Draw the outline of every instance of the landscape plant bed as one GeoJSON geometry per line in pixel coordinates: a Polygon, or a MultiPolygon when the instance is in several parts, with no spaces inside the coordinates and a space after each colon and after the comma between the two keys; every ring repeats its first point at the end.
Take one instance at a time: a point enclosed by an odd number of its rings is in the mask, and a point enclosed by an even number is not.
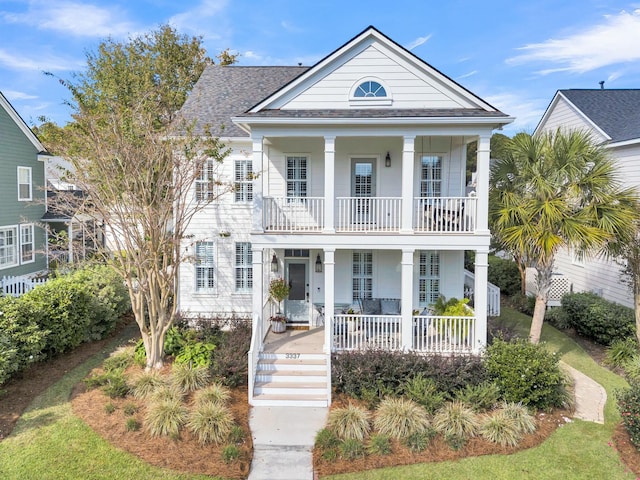
{"type": "MultiPolygon", "coordinates": [[[[77,384],[72,397],[72,411],[101,436],[113,445],[130,453],[153,465],[178,471],[227,478],[246,478],[249,472],[252,456],[252,438],[248,422],[249,414],[247,388],[230,389],[231,396],[228,403],[237,425],[241,427],[244,433],[244,439],[238,446],[240,450],[240,458],[225,464],[222,458],[222,452],[227,444],[223,443],[219,445],[212,444],[202,445],[186,428],[182,429],[177,440],[165,436],[153,437],[146,431],[144,423],[145,401],[136,399],[131,396],[124,398],[110,398],[99,389],[87,390],[83,384],[77,384]],[[134,418],[140,423],[140,429],[136,431],[126,431],[127,418],[134,418]],[[137,412],[130,416],[125,415],[125,407],[132,404],[137,405],[137,412]],[[106,404],[112,404],[116,409],[110,414],[105,409],[106,404]]],[[[171,369],[166,364],[161,373],[168,374],[171,369]]],[[[184,401],[188,406],[193,400],[189,394],[184,401]]],[[[130,371],[141,368],[131,366],[130,371]]]]}
{"type": "MultiPolygon", "coordinates": [[[[536,431],[523,437],[516,447],[505,447],[477,437],[468,440],[464,447],[458,450],[453,450],[444,440],[441,435],[436,436],[423,452],[416,453],[411,451],[399,441],[391,439],[392,451],[389,455],[367,455],[359,458],[346,460],[339,457],[330,461],[322,458],[322,450],[314,448],[313,457],[314,471],[320,476],[363,471],[385,467],[456,460],[468,457],[495,454],[509,454],[536,446],[545,441],[556,429],[560,428],[570,420],[571,412],[564,409],[555,409],[552,413],[536,413],[536,431]]],[[[362,404],[358,401],[342,396],[333,399],[332,409],[346,406],[349,402],[362,404]]]]}

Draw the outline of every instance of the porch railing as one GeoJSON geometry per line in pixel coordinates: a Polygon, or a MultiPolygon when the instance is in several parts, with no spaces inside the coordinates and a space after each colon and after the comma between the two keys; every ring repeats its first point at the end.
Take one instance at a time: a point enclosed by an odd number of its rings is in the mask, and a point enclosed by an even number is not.
{"type": "MultiPolygon", "coordinates": [[[[338,314],[333,317],[332,326],[333,332],[332,339],[332,351],[347,351],[371,349],[378,349],[394,351],[403,350],[402,339],[402,324],[400,315],[382,315],[338,314]]],[[[412,344],[408,347],[415,351],[427,353],[471,353],[476,345],[475,327],[476,323],[476,317],[458,317],[424,316],[412,316],[412,344]]]]}
{"type": "Polygon", "coordinates": [[[401,198],[389,197],[336,197],[337,208],[336,231],[347,232],[366,232],[370,231],[383,232],[394,232],[399,230],[401,215],[401,198]]]}
{"type": "Polygon", "coordinates": [[[254,313],[252,321],[252,332],[249,350],[247,354],[248,358],[248,382],[249,402],[251,403],[253,399],[255,377],[257,373],[257,367],[259,355],[262,349],[263,343],[268,331],[270,314],[270,302],[266,302],[263,306],[262,310],[259,314],[254,313]]]}
{"type": "Polygon", "coordinates": [[[441,232],[445,233],[460,232],[466,233],[475,231],[476,205],[477,198],[471,197],[416,197],[414,200],[414,229],[419,232],[441,232]]]}
{"type": "Polygon", "coordinates": [[[263,222],[265,231],[284,232],[297,231],[322,231],[324,224],[324,197],[290,197],[284,198],[264,197],[263,222]]]}
{"type": "MultiPolygon", "coordinates": [[[[489,282],[487,282],[487,316],[500,316],[500,288],[489,282]]],[[[475,277],[474,273],[464,269],[464,296],[473,301],[475,284],[475,277]]]]}

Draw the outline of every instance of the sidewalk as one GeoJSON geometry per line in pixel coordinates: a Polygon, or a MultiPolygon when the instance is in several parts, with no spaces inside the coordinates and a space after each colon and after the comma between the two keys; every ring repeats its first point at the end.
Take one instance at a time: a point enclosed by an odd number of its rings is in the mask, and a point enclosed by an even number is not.
{"type": "Polygon", "coordinates": [[[289,407],[252,407],[249,420],[253,441],[254,449],[253,458],[248,480],[313,480],[312,451],[317,431],[325,426],[329,408],[289,407]]]}
{"type": "Polygon", "coordinates": [[[575,407],[574,418],[576,418],[602,424],[604,423],[604,408],[607,398],[606,390],[598,383],[581,372],[563,362],[560,362],[561,368],[571,376],[574,382],[575,394],[575,407]]]}

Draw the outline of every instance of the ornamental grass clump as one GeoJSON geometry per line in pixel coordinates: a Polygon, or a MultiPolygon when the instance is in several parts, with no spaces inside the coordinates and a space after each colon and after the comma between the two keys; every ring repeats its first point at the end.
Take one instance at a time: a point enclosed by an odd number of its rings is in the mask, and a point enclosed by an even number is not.
{"type": "Polygon", "coordinates": [[[199,405],[207,403],[211,403],[226,404],[231,395],[229,389],[222,385],[216,382],[215,382],[203,389],[196,391],[194,395],[196,405],[199,405]]]}
{"type": "Polygon", "coordinates": [[[189,364],[179,364],[173,363],[172,370],[171,380],[174,385],[185,393],[191,392],[205,387],[210,381],[210,374],[208,368],[204,367],[194,367],[189,364]]]}
{"type": "Polygon", "coordinates": [[[470,438],[476,436],[480,425],[474,410],[459,401],[454,401],[446,404],[440,409],[436,413],[433,419],[433,425],[435,429],[446,437],[452,437],[464,439],[470,438]]]}
{"type": "Polygon", "coordinates": [[[218,444],[227,439],[234,425],[234,421],[233,416],[229,408],[224,405],[217,402],[206,402],[197,405],[189,415],[187,426],[191,432],[195,435],[199,442],[204,445],[210,443],[218,444]]]}
{"type": "Polygon", "coordinates": [[[534,416],[530,414],[529,409],[520,402],[503,402],[499,404],[499,410],[505,414],[508,417],[514,420],[517,426],[518,431],[524,434],[529,434],[535,432],[537,428],[534,416]]]}
{"type": "Polygon", "coordinates": [[[351,439],[359,440],[362,442],[370,430],[370,422],[371,414],[366,410],[350,403],[347,407],[339,408],[333,410],[329,413],[328,422],[328,427],[336,433],[337,437],[344,440],[351,439]]]}
{"type": "Polygon", "coordinates": [[[494,443],[497,443],[503,446],[516,446],[522,437],[522,433],[519,431],[518,426],[515,420],[507,415],[502,411],[498,410],[485,417],[482,422],[479,430],[482,437],[494,443]]]}
{"type": "Polygon", "coordinates": [[[149,406],[145,415],[145,424],[152,437],[164,436],[168,436],[174,439],[178,439],[180,430],[184,425],[187,419],[187,410],[184,404],[179,400],[166,400],[162,401],[152,402],[149,406]]]}
{"type": "Polygon", "coordinates": [[[415,402],[411,400],[400,397],[389,397],[382,400],[376,411],[374,419],[374,427],[380,433],[398,439],[403,439],[415,433],[419,433],[425,431],[430,425],[428,416],[426,410],[415,402]]]}
{"type": "Polygon", "coordinates": [[[175,386],[170,384],[168,384],[160,387],[153,391],[150,396],[151,401],[156,402],[171,401],[180,402],[183,400],[184,394],[182,391],[175,386]]]}
{"type": "Polygon", "coordinates": [[[149,397],[157,390],[167,386],[166,382],[160,374],[160,373],[154,370],[149,372],[143,372],[132,380],[132,391],[135,398],[143,399],[149,397]]]}

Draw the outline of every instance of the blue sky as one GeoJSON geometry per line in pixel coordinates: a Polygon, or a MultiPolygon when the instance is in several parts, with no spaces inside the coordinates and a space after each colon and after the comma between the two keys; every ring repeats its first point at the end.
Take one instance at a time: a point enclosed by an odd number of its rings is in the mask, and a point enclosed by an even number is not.
{"type": "Polygon", "coordinates": [[[510,135],[521,130],[532,131],[556,91],[567,88],[599,88],[598,81],[605,80],[605,88],[640,88],[640,3],[610,0],[477,1],[473,0],[397,0],[393,1],[327,0],[128,0],[89,1],[71,0],[0,0],[0,89],[29,124],[35,123],[42,114],[62,125],[69,120],[69,109],[63,103],[70,96],[53,78],[42,75],[48,70],[65,79],[84,68],[86,51],[94,51],[100,41],[108,36],[121,40],[156,28],[161,24],[170,23],[181,33],[202,36],[210,57],[227,48],[240,54],[239,65],[311,65],[349,40],[369,25],[374,26],[430,64],[517,120],[504,132],[510,135]]]}

